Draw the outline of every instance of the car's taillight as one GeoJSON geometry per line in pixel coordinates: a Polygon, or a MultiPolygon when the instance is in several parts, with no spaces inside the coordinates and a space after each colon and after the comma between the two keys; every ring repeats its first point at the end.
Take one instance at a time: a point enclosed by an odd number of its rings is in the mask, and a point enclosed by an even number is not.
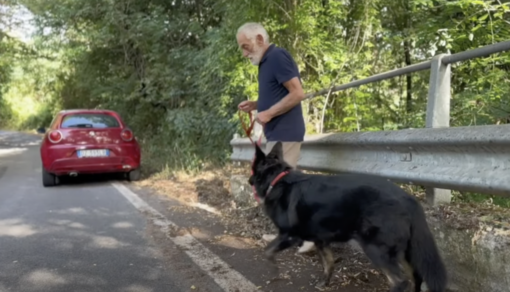
{"type": "Polygon", "coordinates": [[[57,130],[52,130],[48,135],[48,140],[52,143],[59,143],[63,138],[63,136],[61,132],[57,130]]]}
{"type": "Polygon", "coordinates": [[[132,140],[134,135],[133,136],[133,132],[129,129],[124,129],[121,133],[121,137],[124,141],[128,142],[132,140]]]}

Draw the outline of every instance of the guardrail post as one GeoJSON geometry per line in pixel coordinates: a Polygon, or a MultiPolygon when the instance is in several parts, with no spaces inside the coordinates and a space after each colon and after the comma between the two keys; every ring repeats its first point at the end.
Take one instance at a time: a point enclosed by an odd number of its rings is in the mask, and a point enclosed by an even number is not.
{"type": "MultiPolygon", "coordinates": [[[[448,54],[442,54],[435,56],[432,60],[427,104],[426,123],[426,127],[431,128],[450,127],[450,110],[451,88],[450,84],[451,80],[451,66],[442,62],[443,57],[448,56],[448,54]]],[[[434,205],[451,202],[451,190],[426,187],[426,198],[429,205],[434,205]]]]}
{"type": "MultiPolygon", "coordinates": [[[[240,161],[233,161],[233,165],[238,167],[242,164],[241,163],[240,161]]],[[[233,138],[235,140],[240,138],[240,135],[238,133],[234,133],[233,138]]]]}

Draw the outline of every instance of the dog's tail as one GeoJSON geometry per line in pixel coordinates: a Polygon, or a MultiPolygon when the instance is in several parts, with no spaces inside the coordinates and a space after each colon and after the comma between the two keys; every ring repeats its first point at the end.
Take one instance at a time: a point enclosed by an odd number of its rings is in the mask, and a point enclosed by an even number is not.
{"type": "Polygon", "coordinates": [[[421,285],[422,280],[425,281],[430,292],[444,292],[447,284],[447,275],[445,267],[437,248],[435,241],[426,221],[425,214],[418,202],[417,204],[412,221],[410,246],[408,251],[409,261],[414,270],[415,285],[421,285]]]}

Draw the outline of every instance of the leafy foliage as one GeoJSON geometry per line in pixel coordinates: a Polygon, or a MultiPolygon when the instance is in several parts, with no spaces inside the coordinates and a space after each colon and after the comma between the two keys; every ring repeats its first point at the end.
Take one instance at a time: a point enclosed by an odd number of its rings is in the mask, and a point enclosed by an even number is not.
{"type": "MultiPolygon", "coordinates": [[[[464,0],[421,0],[399,1],[379,0],[343,1],[321,0],[270,1],[180,0],[169,1],[155,0],[91,0],[87,1],[21,0],[35,16],[38,31],[31,45],[31,52],[15,49],[21,57],[1,54],[0,73],[10,78],[1,79],[0,123],[9,121],[12,126],[27,128],[48,124],[54,112],[62,108],[110,108],[120,112],[143,142],[145,168],[151,172],[165,168],[172,169],[199,170],[209,164],[220,165],[227,161],[230,150],[229,141],[235,132],[241,134],[236,106],[242,99],[257,99],[257,68],[243,59],[235,41],[236,29],[246,21],[259,21],[265,25],[273,42],[290,50],[300,67],[306,91],[311,92],[426,60],[439,53],[454,53],[506,40],[510,37],[508,22],[509,4],[496,1],[464,0]]],[[[424,126],[429,72],[420,72],[312,99],[304,103],[308,133],[335,131],[367,131],[424,126]]],[[[508,123],[510,118],[508,70],[510,63],[509,54],[500,54],[453,65],[452,126],[501,123],[508,123]]],[[[13,44],[2,40],[0,50],[13,44]]]]}

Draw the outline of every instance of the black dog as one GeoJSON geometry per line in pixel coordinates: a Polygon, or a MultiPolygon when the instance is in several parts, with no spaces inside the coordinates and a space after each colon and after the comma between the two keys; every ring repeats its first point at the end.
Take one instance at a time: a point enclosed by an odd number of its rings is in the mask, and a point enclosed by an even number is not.
{"type": "Polygon", "coordinates": [[[255,186],[256,191],[262,202],[266,213],[279,230],[278,236],[268,246],[266,250],[267,257],[272,260],[277,253],[297,244],[303,240],[315,242],[324,270],[324,277],[319,286],[328,286],[334,267],[334,259],[330,244],[334,242],[346,242],[353,239],[359,243],[364,252],[374,265],[382,270],[388,278],[391,285],[390,292],[402,292],[410,289],[410,283],[403,274],[404,265],[412,269],[416,292],[421,291],[421,285],[424,280],[431,292],[444,292],[446,287],[447,274],[433,237],[426,222],[424,211],[418,201],[399,187],[385,179],[372,176],[355,174],[331,175],[310,175],[294,170],[282,160],[282,144],[278,142],[267,156],[257,145],[252,175],[249,180],[250,184],[255,186]]]}

